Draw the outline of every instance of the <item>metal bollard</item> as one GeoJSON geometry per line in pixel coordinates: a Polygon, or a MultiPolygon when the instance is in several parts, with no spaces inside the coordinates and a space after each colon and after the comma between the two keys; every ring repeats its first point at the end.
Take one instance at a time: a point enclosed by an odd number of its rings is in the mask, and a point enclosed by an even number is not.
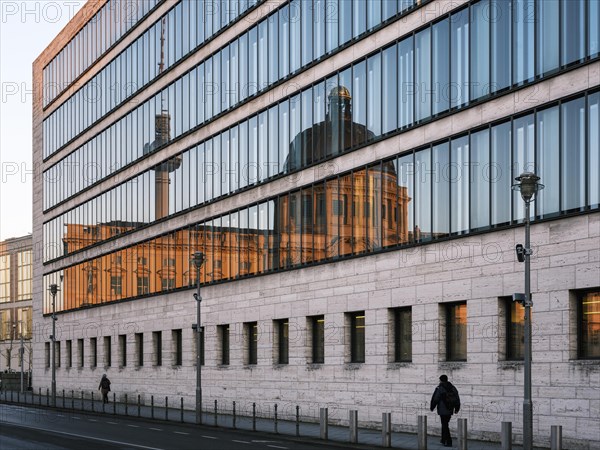
{"type": "Polygon", "coordinates": [[[151,399],[151,418],[154,419],[154,399],[152,394],[151,399]]]}
{"type": "Polygon", "coordinates": [[[324,440],[328,440],[328,408],[320,408],[320,438],[324,440]]]}
{"type": "Polygon", "coordinates": [[[467,450],[468,446],[467,435],[467,418],[458,418],[458,450],[467,450]]]}
{"type": "MultiPolygon", "coordinates": [[[[104,414],[106,412],[105,409],[105,403],[103,399],[102,404],[102,413],[104,414]]],[[[92,412],[93,410],[93,404],[92,406],[92,412]]],[[[93,400],[92,401],[93,403],[93,400]]]]}
{"type": "Polygon", "coordinates": [[[512,450],[512,422],[501,422],[501,450],[512,450]]]}
{"type": "Polygon", "coordinates": [[[71,390],[71,409],[74,410],[74,392],[75,391],[71,390]]]}
{"type": "Polygon", "coordinates": [[[62,393],[62,405],[64,409],[65,407],[65,392],[63,388],[62,393]]]}
{"type": "Polygon", "coordinates": [[[116,415],[116,395],[117,394],[113,393],[113,415],[116,415]]]}
{"type": "Polygon", "coordinates": [[[551,450],[562,450],[562,426],[558,425],[552,425],[551,428],[551,450]]]}
{"type": "Polygon", "coordinates": [[[214,425],[215,427],[218,426],[218,401],[216,400],[214,400],[214,425]]]}
{"type": "MultiPolygon", "coordinates": [[[[93,413],[94,411],[94,393],[92,390],[91,395],[91,409],[93,413]]],[[[104,411],[104,402],[102,403],[103,405],[103,413],[104,411]]]]}
{"type": "Polygon", "coordinates": [[[257,403],[253,402],[252,407],[252,430],[255,431],[256,431],[256,404],[257,403]]]}
{"type": "Polygon", "coordinates": [[[165,399],[165,420],[168,421],[168,396],[166,396],[165,399]]]}
{"type": "MultiPolygon", "coordinates": [[[[47,387],[46,392],[46,396],[47,400],[46,402],[46,406],[49,406],[50,402],[49,401],[49,390],[47,387]]],[[[12,400],[12,391],[11,393],[11,402],[12,400]]]]}
{"type": "Polygon", "coordinates": [[[17,391],[17,403],[20,403],[20,391],[17,391]]]}
{"type": "Polygon", "coordinates": [[[128,396],[126,392],[124,396],[125,400],[125,415],[128,416],[128,396]]]}
{"type": "Polygon", "coordinates": [[[278,434],[278,405],[276,404],[274,404],[274,430],[275,434],[278,434]]]}
{"type": "Polygon", "coordinates": [[[138,394],[137,399],[137,417],[141,417],[141,398],[140,394],[138,394]]]}
{"type": "Polygon", "coordinates": [[[300,409],[299,405],[296,405],[296,436],[300,436],[300,419],[299,415],[300,413],[300,409]]]}
{"type": "Polygon", "coordinates": [[[41,388],[39,388],[38,398],[39,402],[40,407],[42,403],[41,388]]]}
{"type": "Polygon", "coordinates": [[[427,450],[427,416],[423,415],[418,415],[418,450],[427,450]]]}
{"type": "Polygon", "coordinates": [[[349,410],[349,439],[350,443],[358,443],[358,410],[349,410]]]}
{"type": "Polygon", "coordinates": [[[382,447],[391,447],[391,413],[382,413],[382,447]]]}
{"type": "Polygon", "coordinates": [[[84,409],[84,394],[82,390],[81,392],[81,411],[85,410],[84,409]]]}
{"type": "Polygon", "coordinates": [[[181,410],[180,421],[182,423],[184,423],[184,401],[183,397],[181,397],[181,401],[180,412],[181,410]]]}
{"type": "Polygon", "coordinates": [[[236,429],[236,403],[237,402],[233,401],[233,428],[236,429]]]}

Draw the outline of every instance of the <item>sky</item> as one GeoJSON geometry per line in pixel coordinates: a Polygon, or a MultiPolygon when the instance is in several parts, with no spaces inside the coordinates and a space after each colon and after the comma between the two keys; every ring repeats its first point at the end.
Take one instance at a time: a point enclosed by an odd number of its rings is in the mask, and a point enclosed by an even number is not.
{"type": "Polygon", "coordinates": [[[87,2],[83,0],[0,0],[0,241],[12,237],[24,236],[32,232],[32,111],[32,63],[74,15],[87,2]]]}

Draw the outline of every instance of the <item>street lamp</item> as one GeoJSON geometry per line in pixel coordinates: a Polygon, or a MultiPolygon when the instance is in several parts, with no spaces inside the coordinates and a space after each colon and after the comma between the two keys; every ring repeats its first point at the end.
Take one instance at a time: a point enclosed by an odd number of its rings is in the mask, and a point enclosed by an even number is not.
{"type": "MultiPolygon", "coordinates": [[[[24,351],[24,347],[22,327],[22,322],[24,321],[18,321],[20,324],[19,330],[20,334],[20,348],[19,352],[20,356],[20,392],[23,393],[24,391],[24,376],[23,369],[24,351]]],[[[13,324],[13,334],[16,335],[16,324],[13,324]]]]}
{"type": "Polygon", "coordinates": [[[524,248],[520,243],[516,247],[517,255],[519,262],[525,262],[525,294],[521,295],[515,294],[515,300],[521,302],[524,308],[524,389],[523,412],[523,446],[524,450],[532,450],[533,446],[533,424],[531,390],[531,366],[532,362],[531,357],[532,350],[531,341],[531,309],[532,305],[530,281],[530,257],[532,253],[530,245],[530,204],[537,192],[545,187],[538,182],[541,178],[530,172],[525,172],[515,178],[516,183],[512,186],[513,190],[520,191],[522,199],[525,203],[525,244],[524,248]]]}
{"type": "Polygon", "coordinates": [[[203,252],[198,251],[193,254],[192,262],[196,268],[197,284],[197,293],[193,294],[197,304],[196,336],[196,366],[197,370],[196,377],[196,424],[202,424],[202,398],[201,375],[201,302],[202,300],[200,292],[200,270],[205,260],[205,257],[203,252]]]}
{"type": "MultiPolygon", "coordinates": [[[[55,359],[56,353],[55,342],[56,344],[55,327],[56,320],[55,309],[55,300],[57,292],[60,290],[57,284],[50,284],[49,290],[52,296],[52,331],[51,340],[52,344],[51,353],[51,361],[52,379],[51,383],[52,397],[52,406],[56,407],[56,363],[55,359]]],[[[62,275],[61,280],[62,282],[62,275]]]]}

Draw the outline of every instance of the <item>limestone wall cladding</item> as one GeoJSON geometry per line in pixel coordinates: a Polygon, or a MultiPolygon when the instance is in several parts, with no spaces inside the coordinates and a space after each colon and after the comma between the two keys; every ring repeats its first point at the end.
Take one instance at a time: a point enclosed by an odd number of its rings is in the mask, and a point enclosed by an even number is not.
{"type": "MultiPolygon", "coordinates": [[[[278,403],[280,417],[291,416],[300,404],[302,416],[317,418],[319,407],[329,406],[332,422],[346,422],[348,409],[358,409],[360,421],[373,425],[380,421],[381,412],[392,412],[393,423],[400,429],[414,430],[418,414],[430,414],[430,427],[436,432],[438,421],[428,409],[431,394],[440,373],[447,373],[460,390],[463,404],[459,417],[466,417],[475,436],[498,437],[501,421],[512,421],[515,433],[520,433],[522,420],[523,363],[504,361],[505,330],[500,297],[523,291],[524,265],[515,261],[514,244],[524,241],[524,227],[517,228],[275,274],[202,288],[202,323],[206,328],[206,364],[202,370],[205,407],[211,409],[215,398],[226,411],[235,399],[239,411],[251,411],[251,404],[256,401],[259,414],[272,416],[273,404],[278,403]],[[466,300],[468,320],[467,362],[444,362],[444,313],[439,304],[466,300]],[[390,363],[390,307],[413,306],[413,363],[390,363]],[[348,364],[349,348],[346,312],[366,311],[366,363],[348,364]],[[307,331],[307,316],[325,314],[326,328],[325,365],[309,365],[310,341],[307,331]],[[289,318],[290,364],[274,365],[273,319],[289,318]],[[257,321],[259,326],[257,366],[244,365],[244,323],[257,321]],[[217,325],[230,324],[230,366],[220,366],[217,325]]],[[[574,290],[600,286],[600,213],[596,213],[532,225],[533,363],[534,434],[538,444],[548,444],[551,425],[563,424],[563,435],[570,448],[597,448],[600,443],[600,361],[577,361],[573,352],[576,342],[574,290]]],[[[192,326],[195,321],[196,307],[191,290],[59,315],[57,338],[61,343],[62,364],[57,373],[58,390],[95,391],[102,373],[107,373],[117,395],[141,396],[147,403],[151,394],[160,405],[166,397],[183,397],[187,407],[193,407],[195,391],[195,362],[192,326]],[[85,338],[85,367],[66,368],[65,340],[72,339],[74,351],[78,338],[85,338]],[[183,365],[174,367],[172,329],[183,329],[183,365]],[[152,331],[162,331],[163,366],[154,366],[152,331]],[[144,367],[135,366],[135,333],[144,333],[144,367]],[[118,335],[127,334],[127,366],[119,366],[118,335]],[[112,367],[104,366],[104,336],[112,336],[112,367]],[[90,337],[98,337],[98,367],[90,368],[90,337]]],[[[34,387],[49,388],[50,372],[37,352],[34,387]]]]}

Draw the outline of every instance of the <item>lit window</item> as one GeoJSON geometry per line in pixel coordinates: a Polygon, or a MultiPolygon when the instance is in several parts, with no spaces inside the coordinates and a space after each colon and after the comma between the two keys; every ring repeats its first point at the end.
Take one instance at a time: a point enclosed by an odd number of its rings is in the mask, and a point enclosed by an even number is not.
{"type": "Polygon", "coordinates": [[[578,300],[579,311],[578,344],[578,355],[580,359],[595,359],[600,358],[600,291],[594,291],[580,294],[578,300]]]}
{"type": "Polygon", "coordinates": [[[446,361],[467,361],[467,306],[465,302],[446,305],[446,361]]]}
{"type": "Polygon", "coordinates": [[[513,301],[510,297],[505,299],[506,303],[506,360],[524,360],[524,307],[518,302],[513,301]]]}
{"type": "Polygon", "coordinates": [[[350,362],[355,363],[365,363],[365,315],[364,310],[360,312],[349,313],[348,316],[350,320],[350,362]]]}

